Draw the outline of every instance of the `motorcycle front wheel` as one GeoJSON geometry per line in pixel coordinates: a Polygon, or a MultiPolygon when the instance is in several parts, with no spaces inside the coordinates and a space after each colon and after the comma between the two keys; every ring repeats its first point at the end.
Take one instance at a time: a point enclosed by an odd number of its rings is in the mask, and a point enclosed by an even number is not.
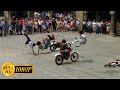
{"type": "Polygon", "coordinates": [[[73,52],[70,57],[71,59],[71,61],[76,62],[78,59],[78,53],[77,52],[73,52]]]}
{"type": "Polygon", "coordinates": [[[57,65],[61,65],[63,63],[63,59],[61,55],[59,55],[55,58],[55,62],[57,65]]]}

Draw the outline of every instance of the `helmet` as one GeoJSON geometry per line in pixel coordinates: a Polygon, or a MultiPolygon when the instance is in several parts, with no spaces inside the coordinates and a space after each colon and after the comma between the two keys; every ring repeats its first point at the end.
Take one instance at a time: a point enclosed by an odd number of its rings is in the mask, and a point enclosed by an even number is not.
{"type": "Polygon", "coordinates": [[[83,31],[78,32],[81,34],[83,34],[83,31]]]}
{"type": "Polygon", "coordinates": [[[37,45],[40,45],[42,43],[39,41],[37,41],[37,45]]]}
{"type": "Polygon", "coordinates": [[[33,43],[33,47],[37,44],[33,43]]]}
{"type": "Polygon", "coordinates": [[[46,35],[49,37],[50,37],[50,35],[46,35]]]}
{"type": "Polygon", "coordinates": [[[63,38],[62,43],[66,43],[66,40],[64,39],[63,38]]]}

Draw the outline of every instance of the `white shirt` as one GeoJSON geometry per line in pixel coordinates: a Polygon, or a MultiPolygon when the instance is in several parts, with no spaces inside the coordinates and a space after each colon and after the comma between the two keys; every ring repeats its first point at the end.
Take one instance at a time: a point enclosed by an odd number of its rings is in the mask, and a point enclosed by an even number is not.
{"type": "Polygon", "coordinates": [[[98,26],[101,27],[102,27],[102,24],[104,23],[98,22],[98,26]]]}
{"type": "Polygon", "coordinates": [[[90,26],[92,26],[90,25],[92,24],[90,20],[88,23],[87,21],[87,25],[90,26]]]}
{"type": "Polygon", "coordinates": [[[96,22],[92,22],[92,25],[93,27],[96,26],[96,22]]]}
{"type": "Polygon", "coordinates": [[[34,15],[37,15],[39,13],[35,12],[34,11],[34,15]]]}
{"type": "Polygon", "coordinates": [[[83,25],[87,24],[85,23],[87,22],[83,21],[83,25]]]}
{"type": "Polygon", "coordinates": [[[10,24],[9,26],[9,30],[12,30],[12,26],[10,24]]]}
{"type": "Polygon", "coordinates": [[[81,24],[80,23],[77,19],[76,24],[77,25],[81,24]]]}
{"type": "Polygon", "coordinates": [[[5,25],[5,21],[1,21],[2,26],[4,23],[5,25]]]}
{"type": "Polygon", "coordinates": [[[38,20],[38,24],[41,25],[42,25],[43,21],[42,23],[42,20],[38,20]]]}
{"type": "Polygon", "coordinates": [[[81,34],[83,35],[80,35],[80,39],[86,39],[86,35],[85,34],[81,34]]]}

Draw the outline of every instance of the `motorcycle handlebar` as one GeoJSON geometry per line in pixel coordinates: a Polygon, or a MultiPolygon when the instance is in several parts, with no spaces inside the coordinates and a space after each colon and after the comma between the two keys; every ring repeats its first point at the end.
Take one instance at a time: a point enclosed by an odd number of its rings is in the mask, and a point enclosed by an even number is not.
{"type": "Polygon", "coordinates": [[[74,38],[77,39],[77,37],[74,38]]]}

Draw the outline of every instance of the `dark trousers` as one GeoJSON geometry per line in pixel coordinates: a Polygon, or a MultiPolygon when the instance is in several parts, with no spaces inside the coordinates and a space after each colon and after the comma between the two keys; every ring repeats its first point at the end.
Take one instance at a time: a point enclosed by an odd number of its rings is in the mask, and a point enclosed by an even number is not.
{"type": "Polygon", "coordinates": [[[91,33],[92,33],[92,29],[89,25],[88,27],[88,32],[91,33]]]}
{"type": "Polygon", "coordinates": [[[1,34],[0,34],[2,37],[2,31],[3,31],[1,26],[0,28],[1,34]]]}
{"type": "Polygon", "coordinates": [[[25,43],[25,45],[29,43],[31,40],[28,36],[27,34],[23,34],[26,36],[27,40],[25,43]]]}
{"type": "Polygon", "coordinates": [[[54,25],[52,25],[54,31],[56,31],[56,26],[54,25]]]}
{"type": "Polygon", "coordinates": [[[42,28],[40,24],[38,27],[39,33],[43,32],[42,31],[42,28]]]}
{"type": "Polygon", "coordinates": [[[12,26],[12,31],[14,35],[15,33],[15,26],[12,26]]]}
{"type": "Polygon", "coordinates": [[[22,34],[22,30],[23,26],[21,24],[20,26],[20,34],[22,34]]]}
{"type": "Polygon", "coordinates": [[[82,30],[83,32],[87,32],[87,29],[86,25],[83,25],[82,30]]]}
{"type": "Polygon", "coordinates": [[[51,40],[49,38],[45,44],[45,49],[47,49],[49,45],[51,40]]]}

